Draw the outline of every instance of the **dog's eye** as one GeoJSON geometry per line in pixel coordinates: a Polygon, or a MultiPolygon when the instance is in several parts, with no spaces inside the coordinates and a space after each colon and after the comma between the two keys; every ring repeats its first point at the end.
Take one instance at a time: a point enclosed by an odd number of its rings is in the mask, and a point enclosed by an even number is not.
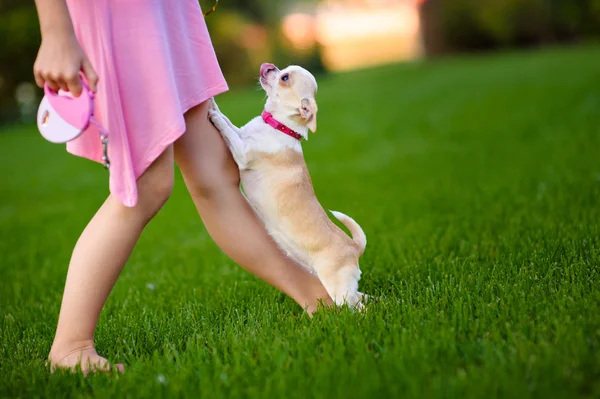
{"type": "Polygon", "coordinates": [[[283,75],[281,79],[281,80],[285,82],[286,81],[288,81],[289,77],[289,76],[287,73],[283,75]]]}

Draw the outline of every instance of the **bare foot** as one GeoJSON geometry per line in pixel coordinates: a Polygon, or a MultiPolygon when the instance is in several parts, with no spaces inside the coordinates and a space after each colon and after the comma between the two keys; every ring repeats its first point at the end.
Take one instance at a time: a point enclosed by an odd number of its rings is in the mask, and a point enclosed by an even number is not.
{"type": "Polygon", "coordinates": [[[97,354],[96,349],[92,346],[86,346],[69,352],[65,355],[61,357],[55,357],[51,354],[49,357],[49,361],[52,373],[57,369],[64,369],[72,371],[76,371],[80,368],[83,374],[86,375],[92,372],[109,372],[115,369],[120,372],[124,372],[124,368],[123,364],[117,364],[113,366],[104,358],[97,354]]]}

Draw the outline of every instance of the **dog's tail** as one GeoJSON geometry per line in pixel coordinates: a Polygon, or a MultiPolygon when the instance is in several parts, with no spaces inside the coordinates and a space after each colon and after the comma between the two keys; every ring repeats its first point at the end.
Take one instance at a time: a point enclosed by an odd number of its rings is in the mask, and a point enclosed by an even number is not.
{"type": "Polygon", "coordinates": [[[363,254],[366,247],[367,241],[366,236],[364,232],[360,226],[350,217],[340,212],[334,211],[330,212],[343,224],[347,227],[350,232],[352,236],[353,240],[357,246],[359,251],[359,256],[363,254]]]}

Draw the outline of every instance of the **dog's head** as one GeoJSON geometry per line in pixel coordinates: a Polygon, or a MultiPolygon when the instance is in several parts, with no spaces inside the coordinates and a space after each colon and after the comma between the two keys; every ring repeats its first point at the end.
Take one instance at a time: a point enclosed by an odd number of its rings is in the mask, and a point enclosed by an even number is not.
{"type": "Polygon", "coordinates": [[[317,84],[313,75],[305,69],[298,66],[290,66],[280,71],[275,65],[268,63],[263,63],[260,69],[260,82],[268,97],[265,109],[272,111],[279,111],[292,119],[300,125],[308,127],[313,133],[316,131],[317,119],[317,104],[315,98],[317,90],[317,84]]]}

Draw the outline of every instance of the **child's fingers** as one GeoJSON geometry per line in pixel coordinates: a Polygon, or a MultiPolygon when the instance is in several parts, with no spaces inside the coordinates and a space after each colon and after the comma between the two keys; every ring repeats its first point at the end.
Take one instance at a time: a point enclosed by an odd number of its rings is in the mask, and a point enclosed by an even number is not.
{"type": "Polygon", "coordinates": [[[81,79],[78,73],[69,73],[64,79],[65,84],[66,82],[67,89],[73,96],[78,97],[81,93],[82,89],[81,84],[81,79]]]}
{"type": "Polygon", "coordinates": [[[47,76],[43,78],[44,81],[52,91],[57,92],[59,91],[60,87],[56,80],[48,77],[47,76]]]}
{"type": "Polygon", "coordinates": [[[38,68],[34,68],[34,78],[37,86],[43,89],[45,80],[44,79],[42,76],[41,72],[36,69],[38,68]]]}
{"type": "Polygon", "coordinates": [[[88,57],[84,57],[82,64],[82,69],[88,81],[90,88],[93,92],[96,92],[97,88],[98,77],[94,69],[91,64],[87,58],[88,57]]]}
{"type": "Polygon", "coordinates": [[[59,78],[55,80],[55,81],[59,88],[65,91],[69,91],[69,87],[67,82],[64,79],[60,78],[59,78]]]}

